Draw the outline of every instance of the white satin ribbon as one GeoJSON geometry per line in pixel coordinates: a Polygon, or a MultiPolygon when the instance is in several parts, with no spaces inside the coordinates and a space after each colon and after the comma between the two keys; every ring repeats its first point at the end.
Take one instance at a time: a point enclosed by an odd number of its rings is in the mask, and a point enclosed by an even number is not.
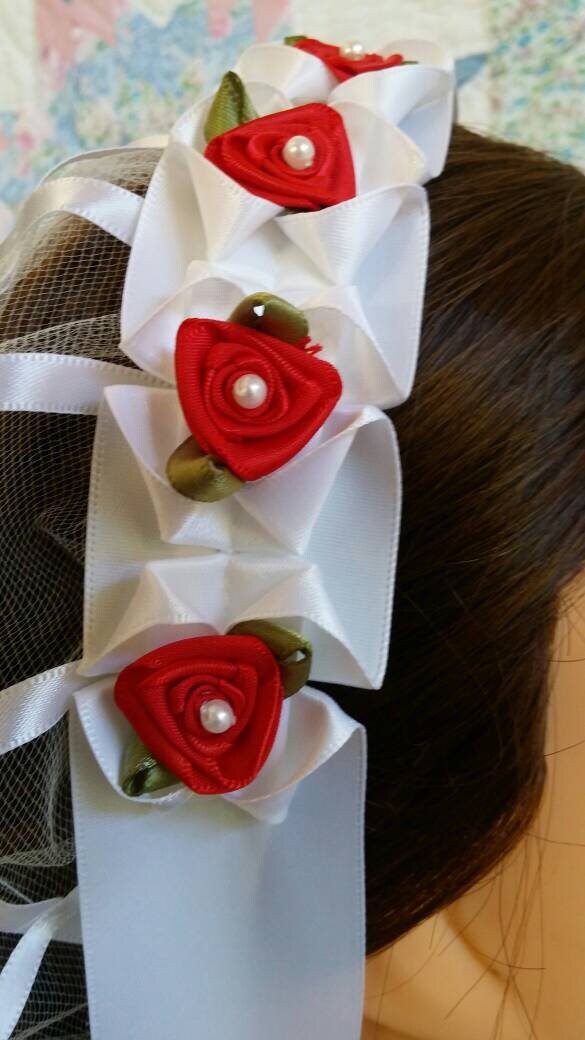
{"type": "Polygon", "coordinates": [[[333,102],[346,122],[360,183],[357,198],[320,211],[280,215],[280,207],[246,191],[198,152],[205,102],[181,118],[154,174],[145,199],[128,266],[122,306],[122,348],[142,368],[167,381],[174,382],[174,345],[180,321],[189,316],[226,319],[243,296],[260,289],[283,296],[306,312],[312,338],[325,347],[323,356],[338,365],[344,384],[344,403],[390,407],[409,396],[416,364],[428,243],[428,216],[425,192],[415,184],[422,170],[422,156],[409,139],[375,111],[343,98],[333,102]],[[381,291],[380,271],[395,284],[395,293],[381,291]],[[149,258],[157,253],[156,278],[149,258]]]}
{"type": "MultiPolygon", "coordinates": [[[[200,218],[201,210],[215,213],[223,203],[218,179],[216,194],[201,201],[193,195],[186,169],[196,154],[170,144],[153,177],[129,262],[122,309],[122,347],[138,365],[169,383],[174,383],[174,345],[179,324],[187,317],[205,317],[225,320],[245,295],[261,289],[287,298],[306,313],[312,339],[324,346],[323,358],[337,364],[344,384],[343,403],[390,407],[409,395],[416,365],[428,247],[428,210],[424,191],[415,185],[382,188],[318,213],[292,214],[277,218],[242,240],[227,261],[212,260],[200,218]],[[148,258],[155,249],[158,259],[156,281],[148,258]],[[392,293],[386,291],[386,277],[396,288],[392,293]]],[[[246,214],[246,229],[258,206],[248,212],[242,200],[241,214],[246,214]]]]}
{"type": "Polygon", "coordinates": [[[25,744],[47,732],[65,715],[70,706],[73,694],[88,681],[78,674],[79,662],[72,662],[33,677],[3,690],[0,694],[0,755],[25,744]]]}
{"type": "Polygon", "coordinates": [[[49,901],[51,905],[46,906],[25,932],[8,959],[0,975],[0,1040],[9,1040],[27,1001],[46,950],[51,940],[67,934],[72,928],[74,933],[79,913],[79,901],[78,890],[74,889],[68,896],[61,900],[49,901]]]}
{"type": "MultiPolygon", "coordinates": [[[[308,686],[292,697],[285,699],[276,739],[269,757],[260,773],[250,785],[224,797],[257,819],[275,825],[285,820],[299,784],[323,765],[346,744],[361,727],[341,710],[332,698],[308,686]]],[[[132,733],[130,726],[117,708],[113,697],[114,679],[108,677],[77,691],[75,702],[81,724],[105,779],[120,798],[136,805],[136,798],[127,796],[120,787],[120,767],[125,747],[132,733]]],[[[197,797],[180,783],[173,788],[141,796],[140,805],[167,808],[197,797]]]]}
{"type": "Polygon", "coordinates": [[[454,98],[454,68],[452,59],[442,48],[432,42],[414,39],[398,39],[382,47],[379,52],[383,56],[401,52],[405,59],[418,63],[358,75],[340,84],[320,59],[295,47],[275,43],[251,45],[241,56],[235,69],[249,88],[258,88],[260,82],[285,95],[296,105],[316,100],[331,103],[342,100],[354,101],[376,113],[406,133],[425,155],[425,165],[421,175],[424,181],[439,174],[443,168],[451,130],[454,98]]]}
{"type": "Polygon", "coordinates": [[[296,104],[302,104],[317,100],[326,101],[338,81],[334,75],[320,59],[297,48],[277,43],[258,43],[250,46],[241,54],[235,67],[235,71],[244,81],[249,90],[259,83],[267,84],[291,99],[296,104]]]}
{"type": "Polygon", "coordinates": [[[153,502],[135,457],[108,407],[101,410],[96,431],[87,536],[84,673],[103,673],[120,667],[145,639],[154,646],[189,634],[189,629],[203,624],[220,631],[244,617],[288,618],[308,629],[317,646],[313,678],[371,688],[381,685],[386,667],[400,516],[401,486],[399,458],[392,426],[384,415],[368,425],[367,453],[356,447],[339,470],[311,532],[303,558],[276,554],[259,545],[256,554],[218,555],[203,547],[162,542],[153,502]],[[139,610],[139,597],[148,597],[148,607],[139,610]]]}
{"type": "Polygon", "coordinates": [[[197,558],[149,562],[143,570],[133,599],[107,643],[97,649],[89,648],[79,669],[87,676],[118,672],[142,655],[162,645],[179,639],[226,632],[237,622],[254,619],[275,620],[302,632],[313,642],[315,661],[312,674],[315,680],[339,682],[368,687],[377,679],[370,670],[370,662],[356,645],[351,630],[347,631],[325,590],[319,568],[297,557],[215,553],[197,558]]]}
{"type": "MultiPolygon", "coordinates": [[[[323,1040],[358,1039],[361,1019],[364,951],[363,860],[364,732],[358,727],[348,734],[335,753],[300,785],[283,827],[259,821],[220,798],[190,798],[166,804],[164,812],[141,800],[121,798],[115,784],[107,783],[87,741],[88,721],[72,716],[70,728],[75,821],[92,1040],[154,1040],[191,1034],[213,1040],[236,1037],[240,1040],[323,1040]]],[[[89,725],[93,748],[102,738],[101,730],[89,725]]]]}
{"type": "Polygon", "coordinates": [[[27,231],[46,215],[64,212],[79,216],[96,225],[127,244],[131,244],[142,205],[142,199],[132,192],[99,179],[82,177],[64,177],[44,182],[32,193],[19,209],[13,228],[0,246],[0,260],[21,246],[22,240],[27,231]]]}
{"type": "Polygon", "coordinates": [[[153,135],[145,138],[136,140],[120,146],[109,148],[92,149],[69,156],[52,167],[43,178],[43,183],[63,176],[63,171],[70,167],[75,167],[86,161],[95,165],[96,160],[122,156],[128,157],[131,152],[135,150],[142,152],[149,149],[160,151],[168,141],[168,135],[153,135]]]}
{"type": "Polygon", "coordinates": [[[373,112],[395,124],[414,142],[419,146],[425,157],[425,162],[420,178],[423,183],[439,175],[444,168],[453,120],[454,96],[454,77],[451,70],[411,65],[357,76],[338,85],[331,95],[331,101],[337,106],[351,102],[373,112]]]}
{"type": "Polygon", "coordinates": [[[71,355],[32,353],[0,353],[0,411],[25,411],[70,414],[97,414],[105,387],[121,384],[149,386],[156,385],[157,381],[146,373],[103,361],[71,355]]]}
{"type": "Polygon", "coordinates": [[[76,896],[69,896],[49,899],[44,901],[19,904],[8,903],[0,900],[0,932],[11,934],[23,935],[43,917],[51,911],[56,911],[60,912],[59,940],[79,944],[81,943],[81,925],[79,915],[72,904],[76,902],[76,896]]]}
{"type": "Polygon", "coordinates": [[[337,410],[295,458],[271,475],[246,485],[237,493],[223,502],[198,504],[177,493],[170,484],[166,475],[166,464],[171,454],[189,435],[176,391],[119,386],[106,390],[106,404],[135,456],[146,484],[156,514],[161,540],[177,545],[196,545],[225,550],[251,550],[304,552],[330,492],[342,466],[363,467],[363,457],[369,457],[372,485],[377,481],[378,453],[395,455],[398,469],[398,452],[392,428],[386,416],[377,409],[337,410]]]}

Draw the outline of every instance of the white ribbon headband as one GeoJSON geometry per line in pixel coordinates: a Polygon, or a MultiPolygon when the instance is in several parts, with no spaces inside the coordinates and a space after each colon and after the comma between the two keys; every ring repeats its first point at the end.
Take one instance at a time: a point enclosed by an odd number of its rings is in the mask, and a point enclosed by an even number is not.
{"type": "Polygon", "coordinates": [[[35,739],[69,712],[79,889],[65,899],[20,908],[0,903],[0,929],[24,934],[0,976],[0,1040],[10,1037],[51,938],[83,942],[93,1040],[158,1040],[190,1034],[216,1040],[357,1040],[360,1033],[364,954],[363,814],[365,787],[365,734],[330,698],[307,685],[284,702],[271,752],[253,782],[222,797],[201,797],[179,784],[133,797],[121,783],[120,764],[132,729],[114,702],[117,677],[143,656],[180,640],[226,635],[235,625],[260,619],[295,631],[312,642],[312,680],[378,690],[386,670],[400,521],[401,483],[399,451],[393,426],[383,411],[407,399],[415,377],[430,231],[424,182],[442,172],[453,113],[453,66],[438,46],[407,39],[384,47],[377,67],[341,81],[318,55],[292,45],[254,45],[235,68],[259,117],[292,112],[308,103],[324,106],[346,135],[355,179],[355,196],[310,212],[290,211],[249,190],[203,154],[212,97],[200,102],[173,126],[144,200],[112,184],[60,170],[29,199],[0,253],[8,269],[25,231],[49,212],[75,213],[131,245],[121,313],[122,347],[138,370],[70,357],[11,353],[0,358],[1,409],[97,415],[87,529],[83,658],[0,693],[0,753],[35,739]],[[282,298],[304,315],[310,339],[340,375],[344,390],[316,431],[280,466],[218,501],[195,501],[179,493],[169,477],[168,458],[191,435],[175,373],[176,334],[186,319],[225,323],[246,297],[259,292],[282,298]],[[398,52],[410,63],[383,67],[398,52]]]}

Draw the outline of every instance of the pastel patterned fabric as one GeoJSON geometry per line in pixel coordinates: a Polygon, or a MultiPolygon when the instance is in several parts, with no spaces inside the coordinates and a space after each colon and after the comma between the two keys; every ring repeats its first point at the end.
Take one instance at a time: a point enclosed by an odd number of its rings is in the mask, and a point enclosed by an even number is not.
{"type": "Polygon", "coordinates": [[[185,4],[172,0],[24,0],[15,13],[11,0],[0,0],[0,57],[13,85],[0,84],[0,198],[11,207],[34,188],[41,176],[68,155],[95,148],[116,146],[137,138],[167,132],[180,111],[206,93],[249,42],[284,35],[288,30],[288,0],[191,0],[185,4]]]}
{"type": "Polygon", "coordinates": [[[491,0],[489,11],[495,45],[490,58],[490,65],[495,102],[492,120],[493,129],[500,136],[551,152],[560,158],[585,167],[585,6],[582,0],[529,0],[491,0]]]}
{"type": "Polygon", "coordinates": [[[460,118],[474,127],[551,151],[562,158],[585,164],[585,50],[581,41],[585,18],[581,0],[477,0],[365,0],[343,7],[335,0],[219,0],[21,0],[0,0],[0,219],[0,231],[8,217],[1,205],[13,208],[55,164],[67,155],[168,131],[179,112],[203,95],[249,42],[276,39],[298,30],[329,39],[362,38],[372,45],[387,37],[389,22],[394,36],[415,36],[438,39],[459,58],[460,118]]]}

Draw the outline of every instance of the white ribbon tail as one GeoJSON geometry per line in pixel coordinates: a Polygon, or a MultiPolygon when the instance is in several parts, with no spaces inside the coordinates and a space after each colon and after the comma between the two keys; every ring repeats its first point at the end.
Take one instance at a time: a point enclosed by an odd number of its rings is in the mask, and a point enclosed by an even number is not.
{"type": "MultiPolygon", "coordinates": [[[[351,719],[343,724],[347,738],[332,755],[299,785],[283,826],[250,817],[265,791],[250,791],[251,804],[230,805],[224,798],[196,797],[159,806],[139,799],[123,799],[92,754],[107,738],[107,729],[90,708],[70,715],[71,761],[83,937],[92,1040],[150,1040],[189,1036],[215,1040],[355,1040],[360,1036],[363,990],[364,950],[363,813],[365,782],[365,734],[351,719]]],[[[280,789],[280,764],[267,770],[267,786],[280,789]]],[[[324,750],[332,743],[323,729],[324,750]]]]}
{"type": "MultiPolygon", "coordinates": [[[[47,948],[50,942],[72,926],[79,915],[79,903],[78,890],[74,889],[69,895],[62,899],[49,901],[51,905],[34,920],[12,952],[0,975],[0,1040],[9,1040],[26,1004],[47,948]]],[[[13,908],[15,912],[22,908],[13,908]]],[[[28,907],[22,909],[29,911],[28,907]]]]}

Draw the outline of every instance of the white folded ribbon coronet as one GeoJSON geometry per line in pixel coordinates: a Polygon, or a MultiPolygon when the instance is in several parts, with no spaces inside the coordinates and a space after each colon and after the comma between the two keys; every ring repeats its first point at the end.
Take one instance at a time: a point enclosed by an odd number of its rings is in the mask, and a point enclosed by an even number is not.
{"type": "MultiPolygon", "coordinates": [[[[61,167],[33,194],[0,252],[8,273],[23,234],[47,213],[74,213],[132,245],[123,296],[121,347],[142,371],[134,372],[68,358],[0,359],[8,381],[2,408],[98,414],[88,510],[83,661],[29,680],[0,694],[0,746],[6,751],[35,738],[69,712],[77,856],[92,1040],[122,1036],[153,1040],[185,1033],[242,1040],[357,1040],[360,1029],[364,942],[363,814],[365,790],[365,734],[330,697],[307,686],[285,701],[272,751],[251,784],[218,798],[200,797],[181,786],[131,799],[120,786],[120,766],[130,727],[114,702],[116,675],[146,652],[183,638],[227,633],[242,620],[278,621],[309,637],[314,647],[312,679],[372,689],[382,685],[387,662],[401,505],[400,460],[393,426],[380,410],[403,402],[411,391],[418,354],[429,236],[425,182],[443,169],[453,113],[453,68],[440,47],[401,39],[380,53],[403,52],[410,64],[357,75],[340,84],[323,61],[293,46],[270,44],[250,47],[236,67],[258,112],[267,116],[318,99],[343,120],[356,178],[356,197],[314,212],[292,212],[245,189],[203,155],[211,97],[194,106],[173,127],[144,199],[83,173],[84,162],[61,167]],[[312,339],[343,377],[343,396],[321,428],[291,461],[216,504],[193,503],[175,492],[166,476],[166,461],[188,433],[175,386],[174,353],[177,330],[185,318],[228,319],[243,297],[261,291],[276,294],[304,312],[312,339]]],[[[76,941],[77,892],[60,901],[0,912],[0,926],[25,933],[1,975],[0,1039],[8,1037],[19,1017],[48,943],[57,936],[76,941]]]]}

